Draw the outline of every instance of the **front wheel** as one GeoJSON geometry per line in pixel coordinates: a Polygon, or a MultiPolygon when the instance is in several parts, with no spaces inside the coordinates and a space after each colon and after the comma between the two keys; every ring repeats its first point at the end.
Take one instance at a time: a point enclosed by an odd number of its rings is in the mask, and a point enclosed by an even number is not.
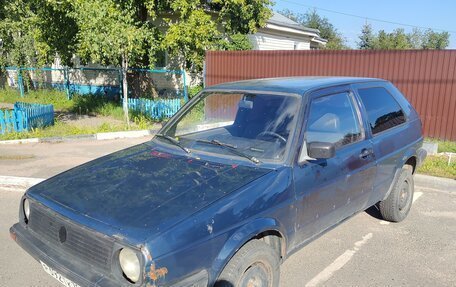
{"type": "Polygon", "coordinates": [[[267,244],[259,240],[251,240],[242,247],[232,258],[225,267],[215,285],[217,287],[275,287],[279,286],[279,278],[280,274],[279,269],[279,255],[267,244]]]}
{"type": "Polygon", "coordinates": [[[396,182],[393,187],[391,192],[387,198],[379,203],[380,212],[383,218],[388,221],[395,222],[399,222],[405,219],[409,212],[413,201],[414,185],[413,177],[412,170],[413,172],[413,167],[409,165],[404,165],[396,182]]]}

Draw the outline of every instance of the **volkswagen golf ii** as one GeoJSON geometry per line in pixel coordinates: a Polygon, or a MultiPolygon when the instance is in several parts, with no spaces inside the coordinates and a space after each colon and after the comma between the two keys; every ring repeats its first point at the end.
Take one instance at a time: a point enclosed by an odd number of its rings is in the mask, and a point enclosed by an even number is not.
{"type": "Polygon", "coordinates": [[[411,207],[414,188],[413,173],[427,155],[422,148],[422,124],[414,108],[392,84],[381,79],[320,77],[298,77],[254,80],[222,84],[204,89],[167,122],[151,141],[105,156],[67,171],[30,188],[21,200],[18,223],[9,230],[16,242],[40,263],[45,271],[66,286],[278,286],[280,262],[326,231],[359,212],[376,204],[385,220],[399,222],[406,217],[411,207]]]}

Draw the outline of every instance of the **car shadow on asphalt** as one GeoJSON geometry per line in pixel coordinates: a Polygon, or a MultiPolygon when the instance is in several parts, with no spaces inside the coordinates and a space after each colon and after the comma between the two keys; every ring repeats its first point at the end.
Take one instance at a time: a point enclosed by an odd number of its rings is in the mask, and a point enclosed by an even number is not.
{"type": "Polygon", "coordinates": [[[378,205],[374,205],[365,210],[366,213],[375,218],[381,220],[383,220],[383,217],[382,217],[380,212],[377,206],[378,205]]]}

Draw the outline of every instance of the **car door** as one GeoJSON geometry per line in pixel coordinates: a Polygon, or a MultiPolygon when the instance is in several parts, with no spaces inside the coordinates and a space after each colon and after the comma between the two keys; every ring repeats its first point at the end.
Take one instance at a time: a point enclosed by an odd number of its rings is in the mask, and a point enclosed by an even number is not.
{"type": "Polygon", "coordinates": [[[386,88],[384,83],[368,83],[355,85],[353,87],[359,98],[361,103],[361,109],[364,110],[366,130],[370,135],[376,159],[377,170],[374,182],[374,191],[370,200],[370,204],[374,204],[380,200],[382,200],[387,193],[392,183],[399,162],[401,162],[403,155],[401,151],[409,142],[406,133],[406,117],[400,105],[388,89],[386,88]]]}
{"type": "Polygon", "coordinates": [[[303,147],[299,157],[308,159],[296,164],[293,168],[294,184],[297,197],[298,210],[296,226],[296,245],[301,244],[349,216],[364,208],[372,191],[375,172],[375,158],[371,141],[367,141],[360,113],[359,103],[348,86],[320,90],[310,95],[304,126],[303,147]],[[336,148],[335,156],[328,159],[309,159],[306,152],[306,146],[313,142],[329,142],[334,144],[336,148]]]}

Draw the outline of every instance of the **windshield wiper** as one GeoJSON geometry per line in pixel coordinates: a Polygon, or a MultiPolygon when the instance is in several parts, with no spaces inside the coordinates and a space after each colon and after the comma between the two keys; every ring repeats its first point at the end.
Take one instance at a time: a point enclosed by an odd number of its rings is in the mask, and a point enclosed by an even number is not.
{"type": "Polygon", "coordinates": [[[237,150],[237,147],[233,145],[221,142],[217,140],[213,139],[209,141],[210,140],[206,140],[199,139],[197,142],[215,145],[223,148],[228,150],[237,155],[248,159],[256,164],[260,163],[260,161],[255,157],[249,155],[237,150]]]}
{"type": "Polygon", "coordinates": [[[158,133],[154,136],[166,139],[170,142],[177,146],[183,150],[187,153],[190,154],[191,152],[188,148],[184,147],[180,142],[180,141],[168,135],[164,134],[163,134],[158,133]]]}

